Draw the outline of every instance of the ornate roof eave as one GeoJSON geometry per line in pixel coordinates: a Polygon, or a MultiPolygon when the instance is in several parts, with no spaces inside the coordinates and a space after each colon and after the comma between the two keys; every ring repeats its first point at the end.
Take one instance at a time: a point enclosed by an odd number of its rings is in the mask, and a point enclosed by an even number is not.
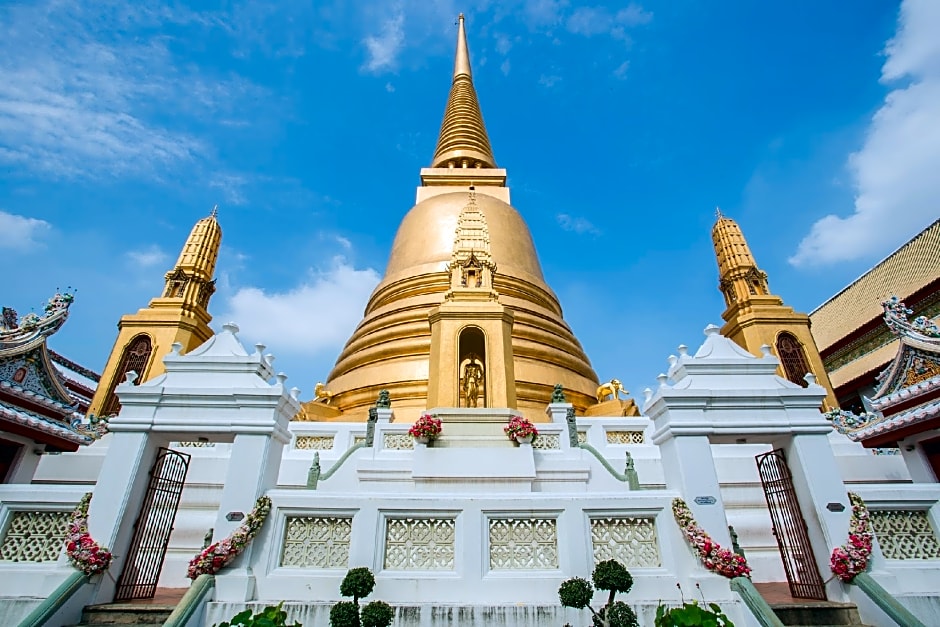
{"type": "MultiPolygon", "coordinates": [[[[0,424],[7,422],[25,429],[33,430],[59,441],[63,441],[75,445],[89,445],[96,439],[78,432],[68,426],[50,420],[45,417],[23,409],[10,406],[4,403],[0,403],[0,424]]],[[[48,444],[53,442],[49,442],[44,438],[36,438],[48,444]]]]}
{"type": "Polygon", "coordinates": [[[46,316],[40,317],[35,314],[28,314],[24,316],[19,327],[12,329],[0,330],[0,356],[7,349],[12,348],[51,336],[63,326],[68,316],[68,307],[55,310],[46,316]]]}
{"type": "Polygon", "coordinates": [[[877,446],[906,437],[912,431],[931,426],[927,423],[940,420],[940,398],[908,409],[890,416],[868,413],[859,416],[843,410],[834,410],[827,413],[827,419],[831,420],[834,428],[854,441],[862,443],[866,446],[877,446]]]}
{"type": "MultiPolygon", "coordinates": [[[[38,356],[42,368],[48,374],[55,396],[48,398],[54,406],[64,408],[74,408],[77,404],[66,386],[63,376],[54,365],[48,350],[45,336],[38,336],[28,343],[23,345],[0,350],[0,360],[4,360],[34,353],[38,356]]],[[[37,395],[33,400],[42,404],[49,404],[42,401],[37,395]]],[[[11,385],[11,393],[18,394],[11,385]]]]}
{"type": "Polygon", "coordinates": [[[907,376],[906,370],[913,354],[919,353],[940,362],[940,329],[931,321],[922,316],[910,322],[907,317],[911,312],[898,297],[892,297],[883,303],[885,324],[900,340],[898,349],[893,360],[885,370],[878,376],[879,384],[872,399],[875,404],[883,406],[888,404],[884,402],[906,386],[902,378],[907,376]]]}

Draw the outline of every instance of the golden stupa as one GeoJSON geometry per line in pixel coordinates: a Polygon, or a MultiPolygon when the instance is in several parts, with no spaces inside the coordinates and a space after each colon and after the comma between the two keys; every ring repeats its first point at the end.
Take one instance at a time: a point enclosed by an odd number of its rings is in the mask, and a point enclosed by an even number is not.
{"type": "Polygon", "coordinates": [[[505,169],[497,169],[472,80],[463,14],[459,18],[454,76],[431,168],[423,168],[415,206],[404,217],[395,238],[383,280],[370,297],[363,318],[345,346],[325,384],[318,385],[317,398],[306,404],[302,420],[363,420],[382,389],[389,391],[398,420],[412,421],[427,407],[474,406],[462,392],[463,370],[475,351],[485,371],[480,404],[516,408],[533,420],[542,420],[555,383],[563,385],[568,402],[580,413],[596,403],[597,377],[584,351],[563,318],[559,301],[544,279],[532,238],[524,219],[511,204],[505,169]]]}

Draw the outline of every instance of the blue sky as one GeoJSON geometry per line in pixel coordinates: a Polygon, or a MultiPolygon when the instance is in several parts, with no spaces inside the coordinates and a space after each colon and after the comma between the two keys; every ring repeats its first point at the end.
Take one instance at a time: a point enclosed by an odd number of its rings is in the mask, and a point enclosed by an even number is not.
{"type": "Polygon", "coordinates": [[[412,205],[419,172],[431,159],[450,83],[457,12],[466,12],[475,82],[497,162],[508,170],[514,203],[531,227],[546,275],[601,379],[621,378],[635,395],[653,382],[678,344],[699,345],[705,324],[719,321],[723,308],[710,236],[716,205],[740,222],[775,292],[800,311],[812,309],[938,217],[940,180],[940,3],[929,0],[722,2],[684,1],[594,4],[560,0],[509,0],[501,2],[327,2],[41,2],[0,4],[0,253],[5,261],[0,302],[24,312],[40,307],[57,286],[78,288],[71,321],[53,341],[53,348],[99,371],[112,347],[119,315],[139,309],[158,293],[192,224],[218,203],[224,238],[212,311],[216,325],[235,319],[246,342],[263,341],[306,398],[327,374],[381,275],[398,222],[412,205]]]}

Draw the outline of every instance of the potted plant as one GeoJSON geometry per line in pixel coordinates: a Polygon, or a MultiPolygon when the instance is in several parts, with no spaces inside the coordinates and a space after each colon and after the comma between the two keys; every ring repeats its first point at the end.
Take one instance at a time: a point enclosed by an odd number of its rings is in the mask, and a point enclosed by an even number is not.
{"type": "Polygon", "coordinates": [[[409,434],[419,442],[426,444],[438,436],[442,431],[442,425],[441,420],[436,418],[428,413],[424,413],[419,418],[412,426],[409,430],[409,434]]]}
{"type": "Polygon", "coordinates": [[[538,431],[531,421],[521,416],[513,416],[510,420],[508,425],[504,427],[504,431],[509,438],[521,444],[531,444],[534,439],[538,434],[538,431]]]}
{"type": "Polygon", "coordinates": [[[282,609],[283,601],[276,606],[269,606],[257,614],[253,614],[252,609],[247,609],[239,613],[228,621],[223,622],[217,625],[217,627],[302,627],[299,622],[289,624],[286,622],[287,618],[287,612],[282,609]]]}
{"type": "Polygon", "coordinates": [[[654,627],[682,627],[694,625],[717,627],[735,627],[717,604],[711,603],[701,606],[697,601],[693,600],[678,607],[668,608],[662,604],[658,606],[655,617],[654,627]]]}

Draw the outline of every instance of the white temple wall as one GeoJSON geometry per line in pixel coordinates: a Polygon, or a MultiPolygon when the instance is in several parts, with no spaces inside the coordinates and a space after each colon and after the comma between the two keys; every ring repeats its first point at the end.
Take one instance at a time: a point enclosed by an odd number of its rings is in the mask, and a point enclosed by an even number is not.
{"type": "MultiPolygon", "coordinates": [[[[754,581],[785,581],[785,577],[753,457],[770,449],[765,445],[737,445],[713,445],[713,453],[729,524],[733,526],[754,570],[754,581]]],[[[188,561],[202,548],[205,534],[214,525],[231,444],[220,443],[210,446],[192,441],[180,449],[193,456],[160,583],[162,587],[187,587],[185,572],[188,561]]],[[[283,453],[278,487],[304,487],[315,450],[321,455],[321,466],[325,472],[346,449],[365,436],[365,423],[290,423],[294,441],[283,453]]],[[[650,421],[644,418],[595,418],[578,420],[583,440],[595,446],[617,470],[623,470],[626,450],[631,452],[642,486],[659,490],[665,487],[659,449],[646,441],[640,444],[610,443],[634,437],[623,434],[646,432],[650,421]]],[[[830,437],[843,478],[849,484],[910,483],[901,455],[877,455],[835,432],[830,437]]],[[[36,475],[36,482],[94,484],[110,439],[107,435],[102,441],[74,453],[44,456],[36,475]]],[[[319,486],[318,492],[330,493],[364,489],[359,480],[365,478],[369,491],[399,492],[411,489],[410,450],[383,450],[385,458],[400,458],[400,471],[397,477],[383,469],[376,478],[365,471],[352,473],[353,463],[319,486]]],[[[534,450],[540,474],[531,486],[533,491],[547,493],[566,490],[564,479],[571,479],[568,462],[553,463],[562,456],[558,450],[534,450]]],[[[590,491],[624,491],[625,486],[602,469],[588,473],[590,491]]],[[[546,434],[567,438],[557,425],[539,425],[546,434]]],[[[392,439],[400,445],[410,445],[410,437],[392,439]]],[[[387,429],[402,430],[408,426],[392,423],[387,429]]],[[[381,426],[377,438],[384,435],[381,426]]]]}

